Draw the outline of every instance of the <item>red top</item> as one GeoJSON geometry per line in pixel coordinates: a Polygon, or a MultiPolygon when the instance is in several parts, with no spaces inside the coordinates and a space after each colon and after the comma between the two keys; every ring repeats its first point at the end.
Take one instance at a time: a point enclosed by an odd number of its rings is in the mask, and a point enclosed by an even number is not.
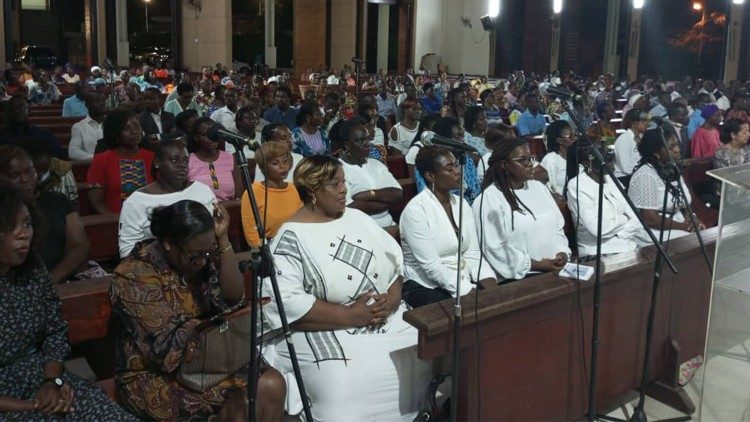
{"type": "Polygon", "coordinates": [[[87,174],[87,183],[100,186],[104,189],[107,208],[114,213],[119,213],[123,202],[130,194],[152,182],[151,169],[154,156],[153,152],[141,148],[134,156],[124,156],[118,153],[117,149],[111,149],[95,155],[92,161],[87,174]]]}
{"type": "Polygon", "coordinates": [[[720,137],[718,129],[708,130],[700,126],[695,133],[691,141],[692,158],[713,157],[717,149],[721,147],[720,137]]]}

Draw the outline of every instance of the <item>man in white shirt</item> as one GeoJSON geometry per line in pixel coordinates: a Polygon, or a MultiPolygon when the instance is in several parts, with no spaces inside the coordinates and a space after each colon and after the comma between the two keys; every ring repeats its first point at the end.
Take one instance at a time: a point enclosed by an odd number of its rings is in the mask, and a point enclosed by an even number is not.
{"type": "Polygon", "coordinates": [[[223,125],[225,129],[236,132],[237,130],[235,119],[235,114],[237,110],[239,97],[236,88],[227,88],[224,95],[225,99],[225,106],[217,110],[210,115],[211,119],[223,125]]]}
{"type": "Polygon", "coordinates": [[[68,149],[68,154],[70,159],[76,161],[92,161],[97,143],[103,136],[103,128],[102,124],[106,114],[106,105],[103,96],[94,92],[87,95],[85,100],[88,111],[87,117],[73,125],[71,129],[71,138],[68,149]]]}
{"type": "Polygon", "coordinates": [[[331,73],[327,78],[325,83],[329,86],[337,86],[339,83],[339,79],[337,75],[338,73],[335,69],[331,69],[331,73]]]}
{"type": "Polygon", "coordinates": [[[626,115],[624,121],[630,123],[630,127],[615,140],[615,164],[614,175],[619,179],[627,186],[630,177],[641,158],[637,146],[640,141],[640,138],[646,130],[649,123],[648,115],[640,109],[630,109],[626,115]]]}

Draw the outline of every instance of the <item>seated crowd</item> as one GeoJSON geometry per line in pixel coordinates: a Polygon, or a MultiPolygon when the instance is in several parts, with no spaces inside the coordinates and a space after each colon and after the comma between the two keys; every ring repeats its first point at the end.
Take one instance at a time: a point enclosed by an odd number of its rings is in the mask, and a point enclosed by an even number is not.
{"type": "MultiPolygon", "coordinates": [[[[621,182],[651,231],[664,242],[706,227],[686,206],[698,199],[674,163],[708,158],[718,168],[750,162],[750,93],[745,85],[720,86],[686,80],[673,84],[648,78],[618,85],[609,74],[592,81],[572,74],[542,76],[517,72],[495,84],[485,77],[451,82],[446,74],[374,75],[365,79],[362,95],[356,99],[351,69],[307,71],[300,80],[306,91],[297,94],[287,74],[266,78],[217,66],[194,75],[147,67],[115,73],[93,66],[86,78],[69,66],[54,73],[33,72],[25,85],[6,74],[0,93],[0,274],[6,292],[0,301],[4,350],[0,362],[0,415],[19,419],[73,414],[75,420],[133,420],[247,417],[245,370],[228,368],[213,383],[188,377],[184,367],[200,357],[199,333],[210,319],[248,307],[238,256],[228,234],[231,221],[226,205],[238,200],[244,244],[255,253],[268,243],[314,419],[414,420],[420,408],[434,368],[416,356],[417,332],[401,318],[405,311],[495,286],[561,270],[569,262],[591,262],[596,256],[598,189],[603,184],[602,255],[631,252],[651,241],[615,184],[621,182]],[[54,284],[108,275],[90,256],[93,245],[85,235],[83,209],[118,220],[119,261],[114,263],[110,297],[116,329],[116,405],[98,387],[62,370],[69,347],[54,284]],[[61,118],[74,118],[67,146],[34,118],[33,111],[58,103],[61,118]],[[241,148],[249,163],[238,164],[236,147],[215,135],[218,124],[251,140],[241,148]],[[566,105],[546,93],[551,84],[581,93],[566,105]],[[433,134],[470,147],[470,153],[430,144],[433,134]],[[85,180],[75,180],[73,166],[86,168],[85,180]],[[611,165],[617,181],[601,172],[611,165]],[[623,104],[622,125],[615,117],[623,104]]],[[[285,414],[298,415],[303,409],[271,284],[266,281],[261,294],[272,298],[263,311],[264,344],[259,364],[257,415],[260,420],[281,420],[285,414]]]]}

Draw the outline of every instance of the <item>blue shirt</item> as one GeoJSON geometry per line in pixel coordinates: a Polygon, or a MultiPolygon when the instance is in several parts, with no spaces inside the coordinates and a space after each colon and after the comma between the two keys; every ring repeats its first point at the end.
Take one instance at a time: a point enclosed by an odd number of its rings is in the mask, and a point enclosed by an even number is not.
{"type": "Polygon", "coordinates": [[[76,95],[74,95],[63,101],[62,117],[85,117],[89,114],[84,100],[79,99],[76,95]]]}
{"type": "Polygon", "coordinates": [[[395,116],[396,110],[396,105],[394,99],[388,95],[384,100],[380,95],[377,95],[376,98],[378,110],[378,114],[384,118],[386,118],[389,116],[395,116]]]}
{"type": "Polygon", "coordinates": [[[688,125],[687,132],[688,139],[692,139],[693,136],[699,127],[700,127],[705,123],[705,119],[702,116],[701,110],[696,109],[691,116],[690,120],[688,125]]]}
{"type": "Polygon", "coordinates": [[[438,114],[442,105],[441,101],[437,96],[432,99],[426,96],[420,99],[425,114],[428,115],[434,114],[438,114]]]}
{"type": "Polygon", "coordinates": [[[264,112],[263,118],[270,123],[282,123],[288,126],[291,131],[297,127],[296,121],[296,117],[298,113],[297,109],[293,107],[289,107],[285,113],[281,111],[278,106],[274,106],[264,112]]]}
{"type": "Polygon", "coordinates": [[[539,113],[535,116],[527,110],[522,113],[517,122],[517,126],[518,132],[521,137],[539,135],[543,133],[546,126],[546,121],[543,115],[539,113]]]}

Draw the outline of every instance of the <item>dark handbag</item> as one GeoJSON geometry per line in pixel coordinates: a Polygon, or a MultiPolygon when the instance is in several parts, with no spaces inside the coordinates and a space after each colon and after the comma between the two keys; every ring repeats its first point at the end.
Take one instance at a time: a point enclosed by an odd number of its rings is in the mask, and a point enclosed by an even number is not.
{"type": "Polygon", "coordinates": [[[251,350],[251,316],[250,307],[244,307],[233,312],[217,316],[198,325],[194,330],[190,342],[197,344],[194,351],[186,354],[177,372],[177,380],[182,386],[197,392],[201,392],[227,379],[249,363],[251,350]]]}

